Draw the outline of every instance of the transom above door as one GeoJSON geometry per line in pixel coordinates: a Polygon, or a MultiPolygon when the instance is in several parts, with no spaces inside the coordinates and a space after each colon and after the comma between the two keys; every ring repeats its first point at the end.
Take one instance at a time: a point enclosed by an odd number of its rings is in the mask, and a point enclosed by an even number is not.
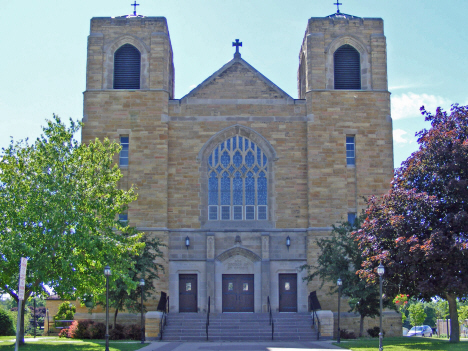
{"type": "Polygon", "coordinates": [[[222,312],[254,312],[254,274],[222,274],[222,312]]]}

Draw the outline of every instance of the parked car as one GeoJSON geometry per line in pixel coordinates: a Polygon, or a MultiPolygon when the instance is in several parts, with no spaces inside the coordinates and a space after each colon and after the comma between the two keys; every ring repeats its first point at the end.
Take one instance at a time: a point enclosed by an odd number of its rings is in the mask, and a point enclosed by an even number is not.
{"type": "Polygon", "coordinates": [[[408,336],[420,336],[422,337],[427,336],[432,337],[433,333],[433,332],[430,326],[424,325],[422,326],[416,326],[411,328],[407,335],[408,336]]]}

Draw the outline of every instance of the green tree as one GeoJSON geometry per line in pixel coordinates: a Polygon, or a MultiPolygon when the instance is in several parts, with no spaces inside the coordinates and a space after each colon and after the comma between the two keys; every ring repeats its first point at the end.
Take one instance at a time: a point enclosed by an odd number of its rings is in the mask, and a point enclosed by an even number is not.
{"type": "Polygon", "coordinates": [[[63,320],[73,320],[74,316],[76,312],[76,306],[72,304],[68,301],[62,302],[59,306],[57,314],[53,317],[54,321],[63,320]]]}
{"type": "Polygon", "coordinates": [[[457,298],[465,297],[468,287],[468,107],[453,105],[450,115],[440,109],[433,115],[422,108],[422,113],[431,124],[431,128],[417,133],[420,146],[396,171],[391,190],[381,198],[371,198],[366,212],[367,217],[357,235],[364,258],[364,264],[360,272],[360,276],[373,283],[377,279],[376,268],[381,261],[386,268],[386,293],[392,295],[400,291],[413,297],[427,301],[436,297],[440,297],[448,301],[451,324],[451,342],[459,342],[459,329],[457,307],[457,298]]]}
{"type": "MultiPolygon", "coordinates": [[[[121,278],[131,287],[135,288],[135,283],[128,275],[129,268],[133,267],[132,257],[145,246],[140,240],[141,234],[130,233],[115,218],[137,197],[133,188],[127,191],[118,189],[117,184],[122,176],[112,157],[121,150],[119,145],[106,139],[102,142],[97,140],[87,145],[81,144],[72,138],[81,126],[71,120],[69,128],[55,115],[43,130],[43,135],[30,145],[26,142],[11,143],[0,156],[0,252],[0,289],[18,302],[17,290],[20,257],[28,258],[27,281],[25,291],[25,301],[33,294],[37,296],[46,294],[44,284],[49,285],[60,297],[73,299],[85,293],[91,293],[102,298],[105,287],[103,272],[104,266],[109,264],[113,271],[112,280],[121,278]]],[[[24,323],[21,323],[21,344],[24,344],[24,323]]],[[[24,303],[21,313],[24,322],[24,303]]]]}
{"type": "MultiPolygon", "coordinates": [[[[151,297],[154,290],[153,281],[159,278],[158,271],[163,269],[162,265],[155,263],[157,259],[162,257],[162,253],[160,250],[161,244],[159,240],[147,234],[143,238],[145,245],[143,252],[139,255],[134,255],[133,259],[135,263],[133,267],[129,269],[128,276],[135,284],[139,283],[140,279],[144,279],[145,283],[143,297],[144,302],[151,297]]],[[[113,289],[109,293],[109,306],[115,308],[114,317],[114,327],[117,323],[118,312],[124,308],[131,312],[141,312],[141,287],[138,285],[137,289],[131,288],[124,279],[118,278],[115,282],[113,289]]],[[[144,305],[142,310],[147,311],[144,305]]]]}
{"type": "Polygon", "coordinates": [[[468,306],[461,306],[458,311],[459,317],[459,323],[463,325],[468,328],[468,306]]]}
{"type": "MultiPolygon", "coordinates": [[[[363,214],[356,219],[354,223],[344,222],[337,226],[333,225],[332,235],[330,237],[318,240],[317,244],[320,249],[320,253],[315,266],[306,265],[302,267],[308,269],[307,281],[311,281],[317,277],[322,281],[321,287],[327,282],[331,283],[330,288],[330,294],[335,294],[339,291],[336,285],[338,278],[342,278],[342,294],[347,297],[350,308],[350,312],[356,312],[360,314],[360,330],[359,335],[362,336],[364,331],[364,317],[374,317],[379,315],[379,288],[377,284],[370,285],[364,280],[359,277],[356,272],[361,266],[363,262],[361,254],[357,243],[351,234],[359,228],[363,218],[363,214]]],[[[389,305],[389,301],[385,300],[386,307],[389,305]]]]}
{"type": "Polygon", "coordinates": [[[0,307],[0,336],[8,336],[15,335],[14,321],[12,317],[10,312],[6,310],[2,307],[0,307]]]}
{"type": "Polygon", "coordinates": [[[424,306],[423,303],[419,302],[414,304],[413,304],[408,307],[410,322],[413,326],[418,326],[423,325],[424,321],[425,320],[427,316],[424,310],[424,306]]]}
{"type": "Polygon", "coordinates": [[[447,300],[439,299],[435,302],[435,306],[436,314],[437,319],[445,319],[449,317],[449,308],[447,300]]]}

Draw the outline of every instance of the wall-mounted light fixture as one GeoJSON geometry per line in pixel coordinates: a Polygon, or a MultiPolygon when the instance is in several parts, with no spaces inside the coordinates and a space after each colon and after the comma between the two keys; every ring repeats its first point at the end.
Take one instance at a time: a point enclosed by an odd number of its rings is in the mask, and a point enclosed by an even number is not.
{"type": "Polygon", "coordinates": [[[289,250],[291,244],[291,240],[289,234],[288,237],[286,239],[286,245],[289,252],[289,250]]]}
{"type": "Polygon", "coordinates": [[[185,244],[187,249],[187,251],[190,245],[190,240],[188,236],[185,238],[185,244]]]}

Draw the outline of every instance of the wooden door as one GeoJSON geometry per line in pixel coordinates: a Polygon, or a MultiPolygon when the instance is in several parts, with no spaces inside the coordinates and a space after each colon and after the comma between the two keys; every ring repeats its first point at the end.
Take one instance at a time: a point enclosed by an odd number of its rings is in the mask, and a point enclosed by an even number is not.
{"type": "Polygon", "coordinates": [[[222,276],[222,308],[223,312],[254,312],[254,274],[248,274],[244,275],[236,274],[226,274],[222,276]]]}
{"type": "Polygon", "coordinates": [[[297,312],[297,274],[279,274],[279,312],[297,312]]]}
{"type": "Polygon", "coordinates": [[[197,274],[179,274],[179,312],[197,312],[197,274]]]}

